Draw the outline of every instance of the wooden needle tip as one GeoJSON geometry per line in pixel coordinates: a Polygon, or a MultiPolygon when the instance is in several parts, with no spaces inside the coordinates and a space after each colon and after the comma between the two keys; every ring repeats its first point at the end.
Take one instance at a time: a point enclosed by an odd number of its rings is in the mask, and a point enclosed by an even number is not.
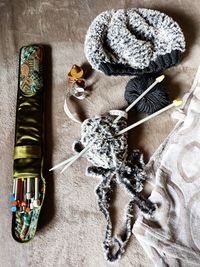
{"type": "Polygon", "coordinates": [[[175,106],[178,106],[182,105],[183,102],[182,99],[178,98],[173,101],[173,102],[175,106]]]}
{"type": "Polygon", "coordinates": [[[162,82],[165,77],[165,75],[162,75],[156,78],[157,83],[158,82],[162,82]]]}

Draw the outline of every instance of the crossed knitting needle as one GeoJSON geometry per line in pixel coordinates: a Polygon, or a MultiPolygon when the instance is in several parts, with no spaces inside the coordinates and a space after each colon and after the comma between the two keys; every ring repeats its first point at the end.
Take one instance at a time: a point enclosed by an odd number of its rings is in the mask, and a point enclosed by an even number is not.
{"type": "MultiPolygon", "coordinates": [[[[162,82],[165,77],[166,76],[162,75],[158,77],[157,77],[153,83],[137,98],[125,109],[125,112],[127,112],[139,102],[151,89],[159,83],[162,82]]],[[[115,124],[121,117],[120,114],[114,121],[115,124]]]]}
{"type": "MultiPolygon", "coordinates": [[[[147,121],[168,110],[174,107],[177,107],[181,105],[182,104],[182,100],[178,98],[179,99],[175,99],[172,103],[156,112],[145,118],[125,128],[117,133],[116,136],[118,136],[125,133],[130,130],[147,121]]],[[[67,165],[62,169],[61,174],[79,158],[89,150],[93,144],[95,140],[94,140],[89,144],[78,154],[58,164],[49,170],[50,171],[54,170],[64,165],[67,165]]],[[[132,108],[157,84],[161,82],[162,82],[165,77],[166,76],[162,75],[158,77],[157,77],[153,83],[132,103],[125,109],[125,112],[127,112],[132,108]]],[[[114,121],[115,124],[121,117],[121,115],[119,115],[114,121]]]]}

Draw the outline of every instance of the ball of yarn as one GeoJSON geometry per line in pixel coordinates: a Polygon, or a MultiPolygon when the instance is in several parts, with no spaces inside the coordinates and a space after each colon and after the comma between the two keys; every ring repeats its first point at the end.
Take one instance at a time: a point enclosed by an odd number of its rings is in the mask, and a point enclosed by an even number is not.
{"type": "Polygon", "coordinates": [[[116,136],[116,135],[120,130],[124,129],[127,125],[127,120],[123,117],[119,119],[118,123],[112,123],[116,117],[110,114],[101,116],[96,116],[92,118],[87,119],[82,123],[81,132],[81,142],[83,145],[85,147],[93,142],[92,146],[87,152],[85,156],[93,165],[101,167],[105,169],[109,169],[118,168],[126,159],[128,146],[127,143],[127,134],[116,136]]]}
{"type": "MultiPolygon", "coordinates": [[[[169,97],[162,83],[162,82],[155,85],[134,107],[136,111],[145,113],[149,115],[157,111],[166,106],[170,103],[169,97]]],[[[127,84],[125,90],[125,98],[129,105],[130,104],[134,101],[151,85],[155,82],[155,77],[147,75],[143,75],[138,77],[137,77],[130,80],[127,84]]]]}

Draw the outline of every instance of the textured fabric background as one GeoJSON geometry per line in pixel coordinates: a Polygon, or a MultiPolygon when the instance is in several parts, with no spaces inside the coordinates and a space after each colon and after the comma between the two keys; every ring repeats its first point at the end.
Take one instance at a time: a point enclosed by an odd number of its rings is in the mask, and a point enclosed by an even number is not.
{"type": "Polygon", "coordinates": [[[181,120],[177,122],[176,126],[170,134],[155,152],[146,166],[147,172],[150,178],[155,185],[150,197],[151,201],[158,204],[153,221],[140,215],[133,227],[134,234],[154,263],[156,267],[165,267],[170,266],[177,267],[200,266],[199,231],[199,211],[197,210],[199,206],[199,167],[198,158],[199,138],[200,136],[198,127],[200,126],[199,120],[200,96],[200,68],[194,80],[191,91],[187,96],[187,100],[181,108],[181,120]]]}
{"type": "MultiPolygon", "coordinates": [[[[81,65],[86,61],[83,52],[83,44],[86,31],[93,18],[102,11],[112,8],[145,7],[160,10],[173,17],[182,27],[186,37],[187,47],[182,64],[165,72],[166,76],[165,83],[170,92],[171,98],[182,95],[189,90],[200,59],[200,20],[199,1],[182,0],[176,1],[172,0],[110,1],[104,0],[96,1],[88,0],[82,1],[74,0],[70,1],[66,0],[49,1],[37,0],[0,0],[0,166],[1,174],[0,197],[0,266],[5,267],[42,266],[62,266],[105,267],[110,265],[104,261],[102,248],[101,244],[104,238],[105,222],[103,217],[98,210],[96,197],[94,191],[99,181],[95,178],[88,178],[84,174],[87,163],[84,159],[79,160],[68,171],[61,175],[57,172],[51,173],[47,171],[51,166],[72,155],[71,148],[72,142],[80,137],[80,125],[68,120],[63,111],[63,104],[66,87],[66,74],[73,63],[81,65]],[[46,76],[47,81],[46,104],[46,169],[47,193],[44,206],[42,210],[38,232],[34,240],[27,244],[18,244],[11,238],[11,217],[9,197],[12,190],[12,156],[14,139],[16,99],[18,78],[18,56],[20,47],[32,43],[39,43],[46,44],[47,59],[46,76]]],[[[91,88],[91,95],[81,108],[88,117],[115,108],[123,108],[126,104],[123,97],[124,89],[129,77],[121,77],[111,78],[93,71],[87,81],[91,88]]],[[[129,138],[130,148],[142,148],[145,153],[146,162],[155,150],[171,130],[174,124],[170,117],[170,111],[130,132],[129,138]]],[[[115,266],[137,266],[148,267],[152,265],[133,235],[124,256],[115,266]]],[[[115,230],[118,234],[123,226],[123,210],[128,200],[128,196],[121,190],[117,190],[112,210],[115,224],[115,230]]],[[[135,117],[130,115],[132,122],[140,118],[140,116],[135,117]]]]}

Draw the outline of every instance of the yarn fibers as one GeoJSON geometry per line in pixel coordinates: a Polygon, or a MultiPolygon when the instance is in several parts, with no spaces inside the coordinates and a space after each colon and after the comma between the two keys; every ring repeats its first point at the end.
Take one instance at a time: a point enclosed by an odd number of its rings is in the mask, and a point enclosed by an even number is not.
{"type": "Polygon", "coordinates": [[[86,173],[89,176],[95,176],[101,178],[101,181],[97,187],[96,192],[98,199],[99,208],[106,220],[106,227],[105,236],[103,244],[105,259],[111,262],[118,260],[124,254],[126,245],[130,238],[132,233],[132,219],[134,207],[136,204],[140,209],[140,210],[149,216],[152,216],[156,206],[140,194],[143,188],[143,184],[146,178],[146,174],[144,169],[143,154],[138,150],[133,150],[130,156],[128,154],[128,150],[127,133],[116,137],[116,133],[123,129],[127,124],[127,117],[125,112],[115,124],[114,120],[119,113],[119,111],[110,111],[109,114],[98,116],[85,120],[82,124],[81,139],[74,143],[73,147],[76,152],[78,152],[92,142],[94,143],[84,156],[93,164],[87,168],[86,173]],[[123,238],[113,234],[113,227],[110,211],[112,192],[116,186],[122,186],[131,198],[126,208],[124,234],[123,238]]]}
{"type": "MultiPolygon", "coordinates": [[[[151,91],[146,94],[134,107],[136,111],[145,113],[149,115],[153,113],[170,104],[170,100],[165,88],[162,83],[157,83],[151,91]]],[[[153,76],[146,75],[142,75],[142,76],[137,77],[130,80],[127,84],[125,90],[125,94],[124,96],[129,105],[130,104],[138,98],[155,80],[153,76]]]]}
{"type": "Polygon", "coordinates": [[[179,25],[172,18],[165,14],[156,10],[141,8],[129,8],[131,9],[108,10],[100,14],[94,19],[89,28],[86,35],[84,49],[87,60],[93,68],[106,74],[107,75],[138,75],[150,73],[157,73],[178,64],[180,62],[182,53],[185,51],[185,39],[182,31],[179,25]]]}

